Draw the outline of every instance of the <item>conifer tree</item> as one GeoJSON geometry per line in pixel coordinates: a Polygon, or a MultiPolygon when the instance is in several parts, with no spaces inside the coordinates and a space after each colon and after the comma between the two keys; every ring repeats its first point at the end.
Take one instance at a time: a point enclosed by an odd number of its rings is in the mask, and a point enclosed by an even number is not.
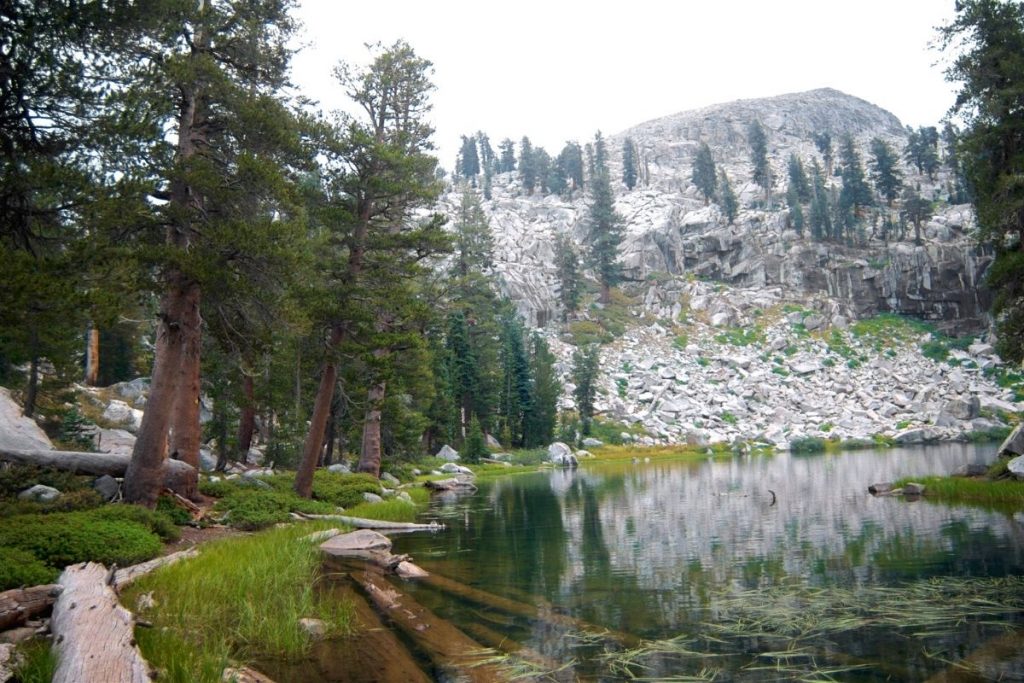
{"type": "Polygon", "coordinates": [[[536,147],[533,151],[533,163],[536,182],[540,189],[542,194],[546,195],[552,192],[549,183],[551,174],[552,164],[550,156],[543,147],[536,147]]]}
{"type": "Polygon", "coordinates": [[[788,212],[787,219],[788,225],[794,229],[799,236],[803,237],[804,219],[803,211],[799,197],[799,194],[794,184],[790,183],[787,189],[787,200],[788,212]]]}
{"type": "Polygon", "coordinates": [[[514,143],[510,138],[506,138],[499,144],[500,156],[498,163],[498,173],[509,173],[516,170],[516,160],[514,148],[514,143]]]}
{"type": "Polygon", "coordinates": [[[520,143],[519,168],[519,173],[522,184],[528,195],[532,195],[537,183],[537,173],[536,162],[532,145],[528,137],[524,136],[520,143]]]}
{"type": "Polygon", "coordinates": [[[583,154],[582,149],[578,143],[570,141],[566,143],[559,155],[558,159],[559,165],[564,175],[569,180],[572,193],[584,187],[584,173],[583,154]]]}
{"type": "Polygon", "coordinates": [[[475,178],[480,172],[480,161],[477,149],[477,142],[475,136],[462,136],[462,142],[460,150],[458,171],[462,178],[473,179],[475,187],[475,178]]]}
{"type": "Polygon", "coordinates": [[[614,197],[611,186],[607,162],[607,153],[603,137],[599,131],[595,136],[592,161],[593,168],[590,189],[591,200],[588,209],[588,259],[590,267],[594,269],[601,287],[600,302],[609,303],[611,288],[621,280],[621,266],[618,261],[619,249],[622,239],[622,220],[614,208],[614,197]]]}
{"type": "Polygon", "coordinates": [[[898,197],[902,186],[902,172],[898,166],[898,158],[896,153],[888,143],[881,139],[876,137],[871,142],[872,159],[870,164],[872,180],[878,193],[886,202],[887,206],[892,206],[893,201],[898,197]]]}
{"type": "Polygon", "coordinates": [[[920,196],[920,191],[909,187],[905,187],[901,199],[900,215],[902,219],[911,223],[915,230],[915,244],[922,245],[921,227],[923,223],[929,220],[933,213],[931,203],[920,196]]]}
{"type": "Polygon", "coordinates": [[[733,224],[738,214],[739,207],[737,198],[727,175],[723,168],[719,173],[718,191],[720,196],[720,203],[722,210],[726,217],[728,224],[733,224]]]}
{"type": "Polygon", "coordinates": [[[748,143],[751,149],[751,158],[753,166],[753,180],[764,190],[766,204],[771,203],[771,190],[774,179],[770,164],[768,159],[767,138],[763,127],[759,120],[755,120],[748,126],[748,143]]]}
{"type": "Polygon", "coordinates": [[[800,203],[806,203],[810,201],[812,193],[810,183],[801,160],[795,153],[791,153],[788,164],[789,187],[793,188],[800,203]]]}
{"type": "Polygon", "coordinates": [[[572,377],[575,385],[574,396],[577,405],[577,409],[581,422],[581,431],[584,436],[590,435],[594,413],[594,405],[597,394],[597,385],[599,369],[599,350],[596,344],[591,344],[581,349],[577,348],[573,353],[572,362],[572,377]]]}
{"type": "Polygon", "coordinates": [[[637,180],[637,170],[638,162],[636,146],[632,138],[628,137],[624,139],[622,152],[623,160],[623,182],[630,191],[636,186],[637,180]]]}
{"type": "Polygon", "coordinates": [[[938,154],[939,133],[935,127],[919,127],[915,130],[907,127],[908,136],[905,151],[905,155],[908,161],[916,167],[919,173],[925,174],[932,179],[940,164],[938,154]]]}
{"type": "Polygon", "coordinates": [[[464,442],[461,454],[461,458],[466,462],[470,464],[476,464],[480,463],[481,459],[489,456],[489,451],[487,450],[485,437],[478,418],[475,415],[470,422],[469,429],[464,442]]]}
{"type": "Polygon", "coordinates": [[[811,234],[814,239],[819,241],[827,239],[831,236],[832,232],[831,210],[829,198],[822,169],[815,158],[812,165],[812,181],[813,193],[810,210],[810,222],[811,234]]]}
{"type": "Polygon", "coordinates": [[[824,171],[827,176],[832,176],[833,172],[833,162],[834,158],[833,143],[831,135],[826,132],[814,134],[814,141],[817,148],[822,157],[824,165],[824,171]]]}
{"type": "Polygon", "coordinates": [[[843,140],[840,152],[841,172],[843,183],[838,202],[836,207],[841,218],[832,228],[836,229],[841,228],[845,231],[847,238],[852,238],[854,230],[863,219],[865,209],[873,204],[872,193],[866,182],[864,170],[852,136],[846,135],[843,140]]]}
{"type": "Polygon", "coordinates": [[[514,310],[509,309],[501,318],[501,348],[502,388],[499,405],[503,433],[508,435],[509,446],[523,447],[527,426],[526,421],[533,408],[533,389],[521,322],[514,310]]]}
{"type": "Polygon", "coordinates": [[[555,368],[556,358],[542,337],[534,333],[531,340],[530,373],[533,383],[533,393],[531,405],[526,417],[523,439],[524,447],[529,448],[547,445],[553,441],[557,417],[557,403],[562,390],[555,368]]]}
{"type": "Polygon", "coordinates": [[[490,143],[488,135],[482,131],[478,131],[475,136],[479,150],[479,157],[482,171],[486,174],[495,172],[497,161],[494,151],[490,143]]]}
{"type": "Polygon", "coordinates": [[[711,150],[706,142],[702,142],[699,147],[694,162],[691,176],[691,180],[704,197],[705,205],[715,198],[718,181],[715,163],[711,150]]]}
{"type": "Polygon", "coordinates": [[[559,292],[558,296],[563,312],[563,321],[566,321],[575,314],[579,307],[582,285],[579,269],[579,257],[571,241],[564,235],[558,235],[555,246],[555,254],[556,274],[559,284],[559,292]]]}

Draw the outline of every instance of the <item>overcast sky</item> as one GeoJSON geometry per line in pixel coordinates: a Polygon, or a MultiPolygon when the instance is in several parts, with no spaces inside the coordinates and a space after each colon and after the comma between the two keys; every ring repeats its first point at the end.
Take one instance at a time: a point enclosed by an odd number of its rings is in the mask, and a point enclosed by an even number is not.
{"type": "Polygon", "coordinates": [[[366,42],[406,40],[420,56],[433,61],[435,141],[442,166],[451,170],[461,135],[484,130],[495,146],[505,136],[517,141],[524,135],[554,155],[568,139],[587,141],[598,128],[608,136],[652,118],[723,102],[831,87],[862,98],[893,112],[905,125],[937,125],[953,101],[954,87],[943,79],[942,54],[928,46],[937,38],[935,28],[952,18],[954,0],[634,0],[612,3],[570,0],[521,0],[517,2],[397,0],[299,0],[306,47],[294,60],[294,80],[303,93],[330,109],[344,106],[344,98],[330,71],[339,60],[367,64],[366,42]]]}

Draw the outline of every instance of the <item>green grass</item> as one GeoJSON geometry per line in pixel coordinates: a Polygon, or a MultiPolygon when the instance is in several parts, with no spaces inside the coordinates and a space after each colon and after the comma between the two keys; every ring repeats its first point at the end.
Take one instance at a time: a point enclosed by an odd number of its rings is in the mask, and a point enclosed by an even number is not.
{"type": "Polygon", "coordinates": [[[911,477],[897,481],[895,485],[900,486],[909,481],[914,481],[925,485],[925,497],[930,500],[940,501],[946,503],[957,503],[981,506],[1002,511],[1013,511],[1024,510],[1024,482],[1006,479],[995,480],[960,477],[931,477],[917,478],[911,477]]]}
{"type": "Polygon", "coordinates": [[[363,503],[346,510],[345,514],[357,517],[379,520],[399,522],[415,522],[419,510],[417,505],[398,499],[389,499],[379,503],[363,503]]]}
{"type": "Polygon", "coordinates": [[[146,659],[161,671],[160,680],[183,683],[219,681],[223,667],[230,661],[250,662],[261,657],[299,658],[308,653],[310,642],[297,623],[302,617],[319,618],[328,623],[332,634],[349,630],[350,607],[317,592],[321,561],[317,546],[299,538],[331,524],[306,523],[267,531],[251,536],[206,544],[198,557],[161,569],[141,579],[126,592],[123,602],[133,606],[139,594],[152,593],[156,607],[140,611],[140,616],[153,624],[154,628],[137,629],[138,642],[146,659]]]}
{"type": "Polygon", "coordinates": [[[757,344],[761,344],[764,340],[764,332],[758,325],[748,328],[732,327],[715,336],[716,341],[721,344],[726,344],[743,347],[757,344]]]}
{"type": "Polygon", "coordinates": [[[56,656],[50,646],[50,641],[45,639],[32,639],[17,646],[16,651],[21,659],[21,663],[14,667],[15,680],[21,683],[50,683],[56,670],[57,662],[56,656]]]}

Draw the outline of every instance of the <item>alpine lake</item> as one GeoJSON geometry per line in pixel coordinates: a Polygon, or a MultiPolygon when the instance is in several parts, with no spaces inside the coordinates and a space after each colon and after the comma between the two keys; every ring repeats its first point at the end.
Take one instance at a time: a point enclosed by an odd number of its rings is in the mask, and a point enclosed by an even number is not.
{"type": "MultiPolygon", "coordinates": [[[[396,580],[396,585],[438,616],[494,650],[487,664],[500,666],[510,680],[921,681],[1024,680],[1024,514],[867,493],[868,484],[953,471],[961,465],[991,461],[995,445],[944,444],[926,447],[802,455],[783,453],[702,460],[642,457],[514,476],[481,482],[475,494],[436,496],[423,518],[445,523],[443,532],[395,535],[393,549],[460,590],[440,590],[436,583],[396,580]]],[[[426,662],[423,669],[435,680],[458,679],[426,662]]]]}

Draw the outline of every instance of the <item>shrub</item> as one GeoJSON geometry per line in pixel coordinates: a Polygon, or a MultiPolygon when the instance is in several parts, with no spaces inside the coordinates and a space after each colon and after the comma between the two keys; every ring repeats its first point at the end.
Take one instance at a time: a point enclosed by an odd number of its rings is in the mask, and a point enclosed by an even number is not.
{"type": "Polygon", "coordinates": [[[737,422],[737,417],[728,411],[723,411],[720,416],[723,422],[734,426],[737,422]]]}
{"type": "Polygon", "coordinates": [[[171,518],[163,512],[135,505],[125,504],[113,504],[98,508],[89,513],[91,518],[119,522],[131,522],[142,526],[158,536],[164,541],[176,541],[180,536],[180,531],[171,518]]]}
{"type": "Polygon", "coordinates": [[[6,590],[23,586],[31,586],[55,582],[59,572],[52,567],[47,566],[34,556],[31,552],[11,547],[0,547],[0,590],[6,590]]]}
{"type": "MultiPolygon", "coordinates": [[[[143,525],[126,519],[107,519],[95,514],[97,511],[27,515],[19,515],[6,520],[0,530],[0,546],[12,547],[31,553],[42,562],[57,568],[79,562],[92,561],[108,564],[130,565],[155,557],[162,548],[161,540],[143,525]]],[[[133,506],[107,506],[128,508],[133,506]]]]}
{"type": "Polygon", "coordinates": [[[222,498],[238,488],[229,480],[221,479],[214,481],[204,479],[199,482],[199,491],[204,495],[216,498],[222,498]]]}
{"type": "Polygon", "coordinates": [[[0,466],[0,498],[15,498],[19,492],[38,484],[50,486],[66,493],[73,491],[88,490],[94,477],[76,475],[69,472],[29,465],[10,465],[5,467],[0,466]]]}
{"type": "Polygon", "coordinates": [[[819,437],[802,437],[792,440],[789,447],[792,453],[811,453],[824,452],[826,448],[826,440],[819,437]]]}
{"type": "Polygon", "coordinates": [[[77,408],[73,406],[62,415],[59,432],[57,438],[58,443],[70,450],[93,451],[95,447],[93,434],[96,425],[80,413],[77,408]]]}
{"type": "Polygon", "coordinates": [[[469,431],[464,442],[461,454],[462,459],[467,463],[472,464],[478,464],[481,459],[489,456],[484,437],[479,422],[474,415],[470,423],[469,431]]]}
{"type": "Polygon", "coordinates": [[[922,355],[937,362],[945,361],[949,356],[949,349],[946,343],[942,340],[934,339],[930,339],[922,344],[921,349],[922,355]]]}
{"type": "Polygon", "coordinates": [[[270,490],[259,488],[236,488],[217,503],[216,508],[227,512],[227,521],[234,527],[245,530],[257,530],[277,523],[289,521],[291,512],[297,512],[313,514],[327,514],[335,511],[334,506],[320,501],[303,498],[290,491],[270,490]]]}
{"type": "Polygon", "coordinates": [[[164,514],[176,525],[181,526],[189,524],[192,520],[191,514],[186,510],[177,504],[174,498],[166,495],[162,495],[157,500],[156,510],[164,514]]]}

